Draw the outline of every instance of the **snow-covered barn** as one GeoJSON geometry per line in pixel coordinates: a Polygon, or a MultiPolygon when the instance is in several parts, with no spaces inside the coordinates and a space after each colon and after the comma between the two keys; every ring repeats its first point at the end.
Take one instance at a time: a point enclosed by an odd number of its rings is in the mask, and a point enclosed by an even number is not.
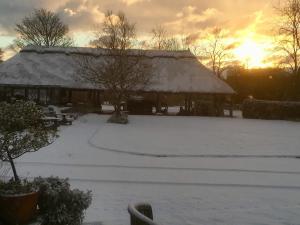
{"type": "MultiPolygon", "coordinates": [[[[63,104],[69,102],[75,104],[80,102],[87,103],[100,104],[103,100],[103,94],[105,90],[102,90],[88,82],[83,82],[82,79],[77,79],[79,75],[76,63],[76,55],[86,55],[96,57],[109,57],[104,49],[84,48],[67,48],[49,47],[51,48],[29,46],[23,49],[13,57],[6,61],[0,64],[0,98],[5,98],[15,95],[21,95],[28,99],[44,103],[50,103],[63,104]]],[[[233,89],[224,82],[215,76],[211,71],[201,64],[195,56],[189,51],[172,51],[142,50],[143,56],[151,63],[154,81],[142,92],[146,94],[153,95],[157,99],[164,95],[180,94],[185,98],[185,108],[190,107],[191,99],[201,96],[213,96],[214,99],[219,98],[224,98],[234,94],[233,89]]],[[[133,56],[136,51],[132,49],[133,56]]]]}

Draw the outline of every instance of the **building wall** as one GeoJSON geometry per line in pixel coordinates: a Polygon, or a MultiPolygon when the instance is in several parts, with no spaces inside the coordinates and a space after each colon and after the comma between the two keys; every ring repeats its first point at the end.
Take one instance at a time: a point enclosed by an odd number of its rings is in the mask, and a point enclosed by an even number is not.
{"type": "MultiPolygon", "coordinates": [[[[19,87],[0,87],[0,100],[21,99],[31,100],[44,105],[49,104],[62,105],[66,105],[67,103],[71,103],[75,106],[86,108],[86,106],[100,106],[102,102],[109,99],[109,94],[94,90],[83,90],[60,88],[44,87],[40,88],[36,87],[19,87]]],[[[168,106],[181,106],[186,115],[201,115],[222,116],[223,114],[224,104],[226,100],[224,95],[218,95],[208,94],[204,95],[200,94],[176,93],[158,93],[155,92],[151,93],[132,93],[132,95],[143,97],[143,104],[151,105],[155,106],[157,112],[161,112],[162,109],[167,110],[168,106]]]]}

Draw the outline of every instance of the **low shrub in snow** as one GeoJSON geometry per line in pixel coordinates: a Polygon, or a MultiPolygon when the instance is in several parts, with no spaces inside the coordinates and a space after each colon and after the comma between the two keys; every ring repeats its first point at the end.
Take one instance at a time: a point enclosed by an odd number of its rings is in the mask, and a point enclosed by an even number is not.
{"type": "Polygon", "coordinates": [[[287,120],[299,120],[300,118],[300,103],[296,102],[270,101],[257,100],[249,99],[250,100],[245,100],[243,103],[242,109],[243,115],[244,118],[261,119],[266,119],[287,120]]]}
{"type": "Polygon", "coordinates": [[[4,182],[0,180],[0,196],[1,194],[6,195],[12,195],[29,193],[34,192],[38,189],[36,187],[33,183],[26,180],[20,180],[16,181],[12,179],[7,182],[4,182]]]}
{"type": "Polygon", "coordinates": [[[122,113],[119,115],[118,116],[115,112],[114,114],[112,114],[110,118],[109,118],[107,122],[112,123],[123,124],[127,124],[129,122],[128,119],[128,115],[124,113],[122,113]]]}
{"type": "Polygon", "coordinates": [[[34,179],[34,184],[39,188],[40,192],[39,203],[38,203],[40,211],[41,218],[43,222],[43,225],[79,225],[82,223],[84,216],[84,211],[88,208],[91,203],[92,199],[91,191],[84,192],[77,189],[71,190],[70,185],[67,179],[62,179],[55,177],[43,178],[39,177],[34,179]]]}

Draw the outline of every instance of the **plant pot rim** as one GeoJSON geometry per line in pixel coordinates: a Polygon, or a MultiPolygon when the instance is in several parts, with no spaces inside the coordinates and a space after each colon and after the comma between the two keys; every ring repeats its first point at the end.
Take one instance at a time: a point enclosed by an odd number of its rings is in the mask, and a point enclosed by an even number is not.
{"type": "Polygon", "coordinates": [[[0,193],[0,196],[3,197],[22,197],[27,196],[34,195],[40,192],[37,190],[36,191],[28,192],[29,193],[15,194],[10,194],[0,193]]]}

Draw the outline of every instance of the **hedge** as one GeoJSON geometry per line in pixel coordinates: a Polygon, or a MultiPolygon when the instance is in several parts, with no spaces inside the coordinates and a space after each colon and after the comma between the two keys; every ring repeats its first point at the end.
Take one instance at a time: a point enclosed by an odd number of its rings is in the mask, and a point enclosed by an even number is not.
{"type": "Polygon", "coordinates": [[[276,101],[270,101],[258,100],[248,99],[243,102],[242,110],[244,118],[257,119],[281,120],[300,120],[300,102],[296,102],[276,101]]]}

